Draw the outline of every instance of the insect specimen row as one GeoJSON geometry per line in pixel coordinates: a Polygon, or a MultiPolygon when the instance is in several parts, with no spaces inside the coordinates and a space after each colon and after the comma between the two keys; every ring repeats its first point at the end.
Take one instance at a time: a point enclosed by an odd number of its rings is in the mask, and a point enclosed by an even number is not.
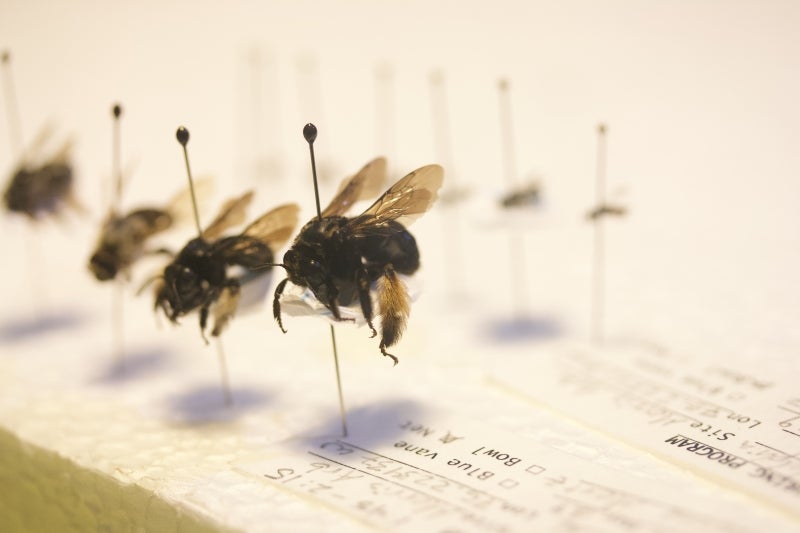
{"type": "MultiPolygon", "coordinates": [[[[327,207],[301,228],[280,264],[275,261],[276,254],[291,238],[297,225],[299,209],[296,204],[281,205],[260,216],[239,233],[229,234],[230,229],[243,223],[254,193],[249,191],[224,203],[212,222],[197,233],[179,252],[159,251],[171,255],[171,260],[159,275],[147,282],[155,282],[154,307],[174,323],[191,312],[198,311],[201,335],[205,338],[209,317],[213,318],[211,337],[218,337],[237,310],[243,277],[263,275],[276,266],[284,268],[287,276],[276,286],[273,302],[274,319],[285,333],[281,310],[281,296],[288,282],[306,289],[328,310],[336,321],[342,321],[340,307],[357,303],[374,337],[378,333],[373,323],[375,316],[380,318],[380,351],[397,363],[397,358],[386,350],[400,339],[409,316],[410,300],[400,275],[411,275],[419,269],[420,261],[417,243],[405,226],[432,207],[443,180],[443,169],[437,165],[424,166],[412,172],[391,186],[360,215],[346,216],[355,203],[375,196],[386,180],[386,160],[378,157],[345,181],[327,207]]],[[[187,193],[182,191],[164,208],[144,207],[122,214],[112,208],[101,229],[96,248],[89,261],[90,270],[100,282],[112,279],[119,273],[127,273],[135,261],[146,253],[145,247],[150,237],[171,226],[177,206],[185,202],[187,193]]],[[[176,136],[183,147],[189,169],[186,151],[189,135],[185,128],[179,128],[176,136]]],[[[189,170],[190,191],[194,198],[194,184],[189,170]]],[[[197,203],[193,202],[197,222],[197,203]]]]}

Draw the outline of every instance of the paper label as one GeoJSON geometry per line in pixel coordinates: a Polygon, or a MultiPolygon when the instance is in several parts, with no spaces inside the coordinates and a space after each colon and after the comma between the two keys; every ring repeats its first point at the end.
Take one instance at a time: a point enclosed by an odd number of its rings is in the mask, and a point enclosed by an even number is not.
{"type": "Polygon", "coordinates": [[[766,367],[756,372],[717,363],[704,363],[695,357],[683,357],[655,350],[621,348],[600,351],[580,346],[561,346],[535,355],[535,369],[520,368],[521,360],[499,368],[495,375],[498,380],[573,418],[635,446],[691,469],[696,473],[747,494],[800,518],[800,389],[786,381],[796,376],[766,367]]]}
{"type": "Polygon", "coordinates": [[[397,531],[542,531],[546,530],[757,531],[757,526],[726,518],[737,513],[733,504],[709,511],[707,502],[684,497],[680,486],[632,476],[496,430],[485,424],[426,413],[409,418],[398,412],[393,416],[385,416],[378,424],[358,425],[348,438],[324,438],[290,442],[238,464],[240,470],[302,496],[324,504],[371,525],[397,531]]]}

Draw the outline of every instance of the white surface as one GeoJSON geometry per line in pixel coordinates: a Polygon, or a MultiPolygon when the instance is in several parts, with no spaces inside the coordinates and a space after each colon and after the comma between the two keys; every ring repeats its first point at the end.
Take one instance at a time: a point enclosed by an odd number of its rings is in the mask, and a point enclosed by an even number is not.
{"type": "MultiPolygon", "coordinates": [[[[251,218],[286,200],[301,202],[305,219],[314,212],[302,125],[311,119],[321,128],[316,150],[329,175],[322,191],[326,199],[338,180],[387,148],[396,152],[389,165],[398,173],[435,161],[427,75],[435,68],[445,68],[454,150],[445,183],[467,183],[476,197],[458,212],[457,231],[441,223],[456,212],[438,207],[412,227],[422,250],[421,295],[414,305],[408,332],[394,351],[401,363],[393,369],[363,328],[338,327],[346,403],[353,416],[368,406],[396,414],[409,405],[448,410],[546,446],[644,478],[679,484],[687,496],[707,499],[711,514],[738,504],[743,530],[762,520],[774,530],[797,530],[799,526],[757,502],[553,415],[546,409],[486,384],[496,365],[528,342],[588,336],[591,230],[582,220],[594,196],[595,125],[602,120],[609,125],[608,187],[626,186],[631,216],[608,224],[608,336],[659,344],[679,353],[702,353],[705,360],[784,365],[789,386],[797,377],[800,245],[800,176],[799,40],[800,8],[795,3],[509,2],[440,4],[336,2],[322,8],[311,2],[204,4],[193,2],[128,6],[90,3],[5,2],[0,8],[0,34],[13,54],[16,87],[27,139],[50,117],[77,139],[78,194],[94,215],[32,229],[24,221],[6,216],[0,222],[0,245],[5,252],[0,281],[0,424],[21,438],[125,483],[136,483],[173,505],[196,512],[213,523],[255,532],[305,528],[350,531],[358,526],[349,517],[234,470],[233,464],[292,436],[335,432],[339,422],[325,321],[288,316],[282,336],[268,309],[237,317],[225,337],[236,408],[223,409],[213,347],[204,347],[193,315],[178,328],[156,326],[148,296],[126,301],[127,372],[115,371],[108,317],[112,289],[92,282],[85,267],[100,219],[110,162],[110,105],[123,102],[123,157],[139,161],[124,203],[130,206],[165,199],[184,184],[183,163],[173,132],[182,123],[191,130],[190,154],[194,172],[218,176],[219,199],[253,185],[258,189],[251,218]],[[523,242],[529,277],[525,285],[507,276],[508,238],[499,228],[486,226],[480,199],[497,191],[501,166],[495,84],[500,75],[510,77],[520,169],[542,175],[547,210],[542,228],[532,222],[523,242]],[[398,124],[395,148],[378,145],[374,122],[374,69],[384,61],[394,65],[398,124]],[[512,289],[526,291],[530,321],[509,328],[512,289]],[[316,56],[322,103],[298,80],[315,78],[296,65],[316,56]],[[256,49],[262,54],[261,98],[253,99],[248,62],[256,49]],[[457,238],[462,243],[460,264],[442,255],[457,238]],[[264,169],[277,161],[284,174],[270,179],[264,169]]],[[[168,234],[163,244],[179,247],[188,236],[186,229],[168,234]]],[[[138,283],[158,266],[152,261],[134,271],[138,283]]],[[[0,166],[9,171],[14,159],[3,149],[0,166]]],[[[7,130],[0,127],[0,147],[8,146],[7,130]]]]}

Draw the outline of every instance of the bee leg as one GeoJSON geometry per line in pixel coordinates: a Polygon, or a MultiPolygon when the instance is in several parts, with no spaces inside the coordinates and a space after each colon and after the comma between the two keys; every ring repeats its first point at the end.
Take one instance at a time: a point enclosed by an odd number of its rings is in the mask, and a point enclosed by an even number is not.
{"type": "Polygon", "coordinates": [[[231,280],[231,282],[225,287],[222,290],[215,306],[214,313],[214,326],[211,335],[215,337],[219,336],[222,331],[230,320],[234,315],[237,308],[240,295],[240,284],[235,280],[231,280]]]}
{"type": "Polygon", "coordinates": [[[382,354],[392,359],[393,361],[393,366],[396,366],[399,362],[397,357],[392,354],[387,352],[382,343],[379,348],[380,348],[382,354]]]}
{"type": "Polygon", "coordinates": [[[391,265],[387,265],[382,276],[378,279],[377,290],[379,309],[379,314],[381,318],[381,339],[379,347],[383,355],[391,358],[396,366],[398,360],[395,356],[387,352],[386,348],[395,344],[401,337],[410,313],[410,306],[409,297],[405,287],[391,265]]]}
{"type": "Polygon", "coordinates": [[[89,211],[77,198],[71,191],[70,193],[66,198],[66,204],[81,216],[89,216],[89,211]]]}
{"type": "Polygon", "coordinates": [[[333,319],[339,322],[355,322],[357,319],[350,317],[342,318],[342,314],[339,310],[339,290],[331,278],[327,278],[326,283],[328,288],[327,295],[328,303],[324,304],[333,315],[333,319]]]}
{"type": "Polygon", "coordinates": [[[169,249],[161,247],[163,248],[148,249],[144,251],[144,255],[165,255],[171,257],[175,255],[173,251],[169,249]]]}
{"type": "Polygon", "coordinates": [[[355,322],[355,318],[349,317],[342,317],[340,311],[339,305],[337,297],[332,297],[329,304],[326,304],[326,306],[332,313],[333,317],[336,321],[340,321],[355,322]]]}
{"type": "Polygon", "coordinates": [[[377,332],[373,325],[372,320],[373,315],[372,302],[370,292],[370,282],[368,278],[367,269],[363,268],[356,272],[356,279],[358,288],[358,292],[362,313],[366,321],[372,332],[371,338],[374,338],[377,334],[377,332]]]}
{"type": "Polygon", "coordinates": [[[330,299],[330,303],[325,306],[332,312],[333,318],[337,321],[342,321],[342,319],[339,308],[338,299],[334,297],[330,299]]]}
{"type": "Polygon", "coordinates": [[[210,344],[205,334],[209,312],[209,305],[211,304],[206,303],[200,308],[199,315],[199,319],[201,336],[205,343],[210,344]]]}
{"type": "Polygon", "coordinates": [[[286,333],[287,331],[283,326],[281,317],[281,313],[280,298],[283,292],[288,281],[289,281],[287,277],[278,284],[276,288],[274,293],[273,306],[273,315],[283,333],[286,333]]]}

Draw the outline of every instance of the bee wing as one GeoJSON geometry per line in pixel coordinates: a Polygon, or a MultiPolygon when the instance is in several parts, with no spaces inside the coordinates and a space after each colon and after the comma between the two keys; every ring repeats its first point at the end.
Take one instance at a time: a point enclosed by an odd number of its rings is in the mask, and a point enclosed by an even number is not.
{"type": "Polygon", "coordinates": [[[272,260],[273,253],[285,244],[291,236],[297,223],[299,208],[296,204],[285,204],[270,211],[245,228],[240,235],[222,238],[212,245],[214,253],[220,254],[228,264],[236,264],[248,268],[256,268],[272,260]],[[270,249],[271,254],[265,255],[265,246],[270,249]]]}
{"type": "Polygon", "coordinates": [[[129,230],[128,234],[135,238],[146,239],[160,232],[167,230],[172,224],[172,219],[168,212],[157,209],[146,208],[133,211],[129,213],[122,219],[123,223],[129,230]]]}
{"type": "Polygon", "coordinates": [[[377,195],[386,178],[386,158],[378,157],[366,164],[359,172],[343,181],[334,197],[328,205],[322,212],[323,217],[342,215],[356,202],[377,195]]]}
{"type": "Polygon", "coordinates": [[[52,137],[55,129],[53,123],[46,123],[39,131],[34,139],[24,151],[20,164],[24,166],[33,164],[36,160],[40,159],[45,146],[52,137]]]}
{"type": "Polygon", "coordinates": [[[75,142],[72,137],[68,137],[61,145],[58,150],[53,153],[50,159],[50,162],[62,164],[69,164],[73,150],[75,142]]]}
{"type": "Polygon", "coordinates": [[[442,185],[444,172],[442,167],[434,164],[421,167],[402,178],[390,188],[371,206],[360,216],[353,220],[354,226],[379,224],[386,221],[394,220],[406,226],[423,214],[430,208],[436,199],[438,191],[442,185]]]}
{"type": "Polygon", "coordinates": [[[240,197],[231,199],[224,203],[215,219],[207,227],[202,233],[202,237],[208,241],[213,241],[220,237],[225,230],[231,227],[243,223],[246,216],[246,210],[252,200],[254,195],[253,191],[249,191],[240,197]]]}
{"type": "Polygon", "coordinates": [[[273,209],[262,216],[246,227],[242,234],[256,239],[266,243],[274,250],[280,249],[291,237],[298,222],[299,205],[292,203],[282,205],[273,209]]]}
{"type": "MultiPolygon", "coordinates": [[[[191,219],[193,216],[193,204],[191,188],[187,186],[186,188],[180,191],[173,196],[166,205],[164,210],[171,216],[176,223],[191,219]]],[[[214,186],[212,177],[204,177],[194,181],[194,185],[195,195],[199,211],[204,211],[203,206],[206,205],[213,192],[214,186]]]]}

